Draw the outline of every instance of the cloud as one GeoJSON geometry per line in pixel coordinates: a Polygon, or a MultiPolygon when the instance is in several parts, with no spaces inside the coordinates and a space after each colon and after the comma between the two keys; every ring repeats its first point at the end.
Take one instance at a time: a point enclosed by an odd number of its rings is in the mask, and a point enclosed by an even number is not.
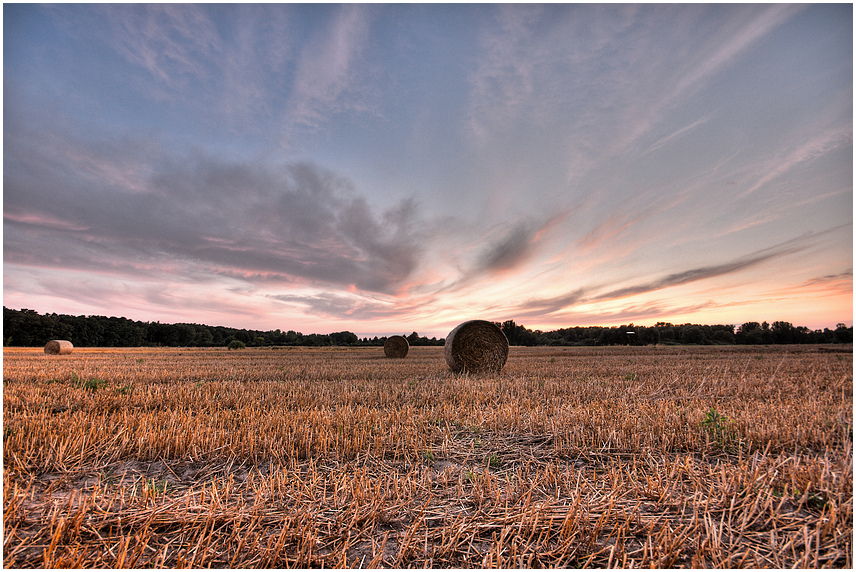
{"type": "Polygon", "coordinates": [[[543,16],[544,7],[532,5],[501,5],[494,12],[495,26],[481,35],[481,48],[477,69],[471,74],[470,115],[469,121],[471,129],[480,138],[485,136],[488,125],[497,126],[497,118],[519,117],[523,113],[541,115],[529,105],[537,98],[535,82],[540,61],[544,54],[541,47],[532,41],[533,28],[543,16]]]}
{"type": "Polygon", "coordinates": [[[293,31],[288,9],[278,5],[239,4],[229,8],[234,8],[234,34],[230,41],[224,40],[225,47],[216,70],[221,74],[218,85],[222,85],[217,96],[221,99],[218,108],[230,121],[234,131],[245,133],[256,117],[274,118],[280,115],[295,51],[293,31]]]}
{"type": "Polygon", "coordinates": [[[683,95],[685,91],[689,91],[708,80],[712,76],[735,59],[754,43],[805,8],[804,6],[783,4],[778,4],[761,8],[762,11],[753,17],[747,17],[748,12],[741,11],[739,21],[739,28],[724,37],[718,37],[717,47],[710,52],[704,51],[704,59],[694,63],[688,71],[676,84],[670,96],[670,100],[683,95]]]}
{"type": "Polygon", "coordinates": [[[801,164],[818,158],[844,145],[852,145],[852,125],[848,126],[838,126],[819,133],[807,141],[802,142],[797,148],[791,150],[784,156],[778,156],[764,165],[764,173],[751,187],[746,190],[737,198],[741,199],[753,193],[768,183],[780,177],[801,164]]]}
{"type": "Polygon", "coordinates": [[[528,223],[519,223],[506,232],[499,241],[489,245],[479,254],[476,267],[476,273],[492,273],[512,270],[528,258],[534,247],[533,238],[535,234],[528,223]]]}
{"type": "Polygon", "coordinates": [[[641,153],[640,157],[651,153],[661,148],[671,141],[682,136],[700,125],[707,123],[710,119],[710,117],[704,117],[693,122],[662,138],[653,144],[645,151],[641,153]]]}
{"type": "Polygon", "coordinates": [[[850,268],[843,272],[816,277],[795,285],[783,287],[767,294],[771,296],[775,295],[792,297],[799,294],[809,297],[847,295],[852,296],[853,292],[853,270],[850,268]]]}
{"type": "MultiPolygon", "coordinates": [[[[511,313],[522,318],[545,318],[551,314],[562,312],[562,320],[577,316],[564,311],[575,306],[591,304],[644,294],[675,286],[711,279],[745,270],[807,249],[821,237],[837,229],[830,229],[820,233],[808,233],[769,248],[763,249],[726,263],[693,268],[670,274],[656,280],[595,294],[606,286],[595,284],[575,289],[559,296],[544,298],[531,298],[515,306],[511,313]]],[[[661,311],[660,313],[675,312],[674,308],[661,311]]],[[[637,312],[636,317],[645,317],[637,312]]],[[[652,311],[651,316],[660,315],[652,311]]],[[[703,308],[699,306],[696,310],[703,308]]]]}
{"type": "Polygon", "coordinates": [[[136,160],[145,162],[145,167],[127,158],[102,157],[96,170],[90,158],[99,155],[83,141],[71,139],[44,147],[45,135],[11,127],[17,136],[12,168],[4,176],[5,203],[4,207],[6,260],[19,264],[120,272],[149,271],[175,260],[177,264],[214,274],[251,277],[261,275],[284,282],[307,281],[393,294],[418,267],[428,225],[420,217],[416,203],[408,198],[381,212],[374,210],[348,179],[310,163],[292,163],[276,168],[257,162],[230,161],[202,154],[169,160],[153,152],[136,160]],[[119,177],[103,175],[127,170],[135,175],[119,177]]]}
{"type": "Polygon", "coordinates": [[[173,89],[184,84],[188,76],[204,82],[211,77],[205,63],[222,54],[222,45],[214,23],[208,16],[203,5],[189,5],[155,4],[151,5],[104,5],[98,8],[106,15],[112,45],[128,62],[146,69],[155,80],[173,89]]]}
{"type": "Polygon", "coordinates": [[[613,290],[593,297],[591,301],[600,301],[611,300],[655,291],[670,287],[713,278],[741,271],[775,259],[799,252],[808,248],[811,241],[820,235],[811,232],[773,247],[764,249],[723,264],[699,267],[671,274],[650,282],[613,290]]]}
{"type": "Polygon", "coordinates": [[[316,34],[299,57],[295,77],[291,120],[297,124],[316,126],[326,118],[328,114],[348,107],[349,103],[343,99],[358,77],[355,71],[361,53],[368,39],[369,15],[366,6],[346,5],[337,8],[337,12],[327,28],[316,34]]]}
{"type": "Polygon", "coordinates": [[[581,288],[560,296],[548,298],[533,298],[526,301],[518,306],[515,311],[515,316],[526,317],[543,317],[574,305],[584,300],[588,289],[584,288],[581,288]]]}
{"type": "MultiPolygon", "coordinates": [[[[592,41],[584,44],[573,39],[586,38],[586,33],[568,23],[566,33],[572,43],[565,49],[574,56],[568,69],[575,80],[571,86],[565,86],[567,107],[588,110],[570,116],[574,121],[566,130],[577,135],[569,139],[568,174],[570,179],[581,177],[604,161],[634,151],[637,144],[667,125],[677,105],[696,93],[756,42],[802,10],[802,6],[780,5],[759,8],[747,6],[728,11],[716,6],[689,5],[685,6],[612,7],[604,18],[592,17],[592,41]]],[[[645,148],[649,152],[686,132],[682,130],[659,136],[656,143],[645,148]]]]}
{"type": "Polygon", "coordinates": [[[636,249],[644,247],[647,240],[658,240],[656,232],[646,237],[635,237],[632,243],[626,240],[619,240],[623,235],[627,235],[630,230],[676,207],[690,198],[691,187],[687,187],[674,194],[661,189],[651,189],[634,194],[629,193],[621,199],[621,203],[612,207],[612,212],[595,221],[596,226],[576,241],[575,246],[578,251],[595,249],[604,245],[612,245],[613,257],[626,256],[636,249]]]}
{"type": "Polygon", "coordinates": [[[403,318],[412,317],[413,312],[419,306],[396,303],[390,300],[383,300],[361,295],[350,295],[328,292],[322,292],[315,294],[282,294],[269,296],[274,300],[299,307],[307,314],[338,319],[363,320],[380,320],[388,318],[403,318]]]}
{"type": "Polygon", "coordinates": [[[58,23],[88,41],[101,41],[108,49],[102,53],[108,66],[114,53],[127,63],[122,69],[123,79],[133,86],[134,95],[159,102],[167,101],[191,106],[197,124],[209,126],[214,115],[218,124],[228,126],[233,133],[246,135],[248,128],[257,138],[267,123],[284,121],[289,125],[318,123],[329,110],[343,107],[343,97],[356,76],[354,66],[367,36],[367,24],[362,7],[349,7],[339,10],[328,28],[317,33],[313,42],[300,53],[297,49],[299,37],[315,26],[313,20],[288,5],[228,5],[160,4],[144,5],[102,4],[89,9],[54,7],[50,9],[58,23]]]}
{"type": "Polygon", "coordinates": [[[284,294],[270,296],[275,300],[304,308],[305,312],[313,315],[340,318],[368,319],[376,317],[384,311],[389,309],[389,305],[376,302],[368,302],[364,299],[357,297],[325,292],[313,295],[284,294]]]}
{"type": "Polygon", "coordinates": [[[463,251],[458,253],[450,252],[446,253],[445,262],[456,260],[458,264],[452,264],[458,277],[439,280],[428,288],[423,287],[418,290],[435,293],[459,291],[486,277],[491,279],[503,274],[512,274],[523,269],[530,263],[547,241],[548,235],[570,215],[571,210],[566,210],[540,221],[531,217],[520,217],[515,220],[500,223],[486,230],[482,230],[477,224],[468,223],[457,219],[436,226],[437,232],[437,240],[451,244],[460,249],[460,244],[464,243],[463,251]]]}
{"type": "Polygon", "coordinates": [[[720,307],[720,304],[709,301],[685,305],[676,305],[662,299],[647,303],[624,306],[616,310],[608,311],[599,310],[584,312],[569,312],[557,317],[559,326],[569,323],[581,324],[604,325],[622,323],[626,324],[642,320],[654,320],[665,317],[687,315],[706,310],[720,307]]]}

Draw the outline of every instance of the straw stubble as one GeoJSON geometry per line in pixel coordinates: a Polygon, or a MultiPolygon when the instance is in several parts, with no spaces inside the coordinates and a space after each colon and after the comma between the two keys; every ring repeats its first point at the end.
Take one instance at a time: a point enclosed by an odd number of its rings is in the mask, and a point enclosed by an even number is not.
{"type": "Polygon", "coordinates": [[[405,361],[377,360],[377,348],[291,348],[278,351],[255,347],[239,353],[203,348],[81,348],[64,360],[43,359],[34,348],[4,349],[4,565],[11,568],[237,568],[290,567],[493,568],[577,567],[624,568],[852,568],[852,348],[712,348],[514,348],[515,359],[505,374],[467,377],[446,372],[439,348],[417,348],[405,361]],[[83,387],[77,379],[109,379],[106,387],[83,387]],[[711,427],[711,408],[721,415],[711,427]]]}

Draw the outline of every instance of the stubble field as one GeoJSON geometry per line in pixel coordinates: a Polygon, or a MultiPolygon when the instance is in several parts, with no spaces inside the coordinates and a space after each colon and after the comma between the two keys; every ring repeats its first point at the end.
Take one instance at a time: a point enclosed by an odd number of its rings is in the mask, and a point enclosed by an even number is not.
{"type": "Polygon", "coordinates": [[[481,567],[776,567],[852,567],[853,503],[853,347],[719,347],[513,348],[500,374],[469,376],[449,372],[441,348],[411,348],[406,359],[385,359],[382,348],[266,349],[77,349],[69,356],[45,356],[41,349],[3,349],[3,567],[240,567],[481,567]]]}

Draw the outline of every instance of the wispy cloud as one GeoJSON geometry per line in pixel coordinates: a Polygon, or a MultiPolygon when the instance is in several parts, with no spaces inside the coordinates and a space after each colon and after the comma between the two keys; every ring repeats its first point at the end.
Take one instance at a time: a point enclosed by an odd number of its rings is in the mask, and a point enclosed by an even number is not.
{"type": "Polygon", "coordinates": [[[533,109],[532,104],[538,97],[534,83],[540,59],[544,56],[539,46],[533,46],[532,37],[534,32],[533,28],[544,15],[544,7],[533,5],[501,5],[494,12],[496,27],[482,33],[480,60],[470,79],[473,87],[470,97],[470,127],[480,140],[487,136],[487,124],[494,123],[499,117],[504,124],[523,113],[539,115],[538,109],[533,109]]]}
{"type": "Polygon", "coordinates": [[[528,300],[516,307],[514,314],[523,318],[530,317],[536,317],[542,319],[551,314],[575,305],[585,299],[588,289],[584,288],[583,287],[563,295],[549,298],[534,298],[528,300]]]}
{"type": "Polygon", "coordinates": [[[210,73],[205,64],[223,53],[221,42],[215,26],[201,5],[184,5],[157,4],[136,6],[120,5],[103,5],[98,8],[106,14],[113,46],[132,64],[140,66],[147,70],[154,79],[172,89],[182,87],[188,75],[204,82],[210,78],[210,73]]]}
{"type": "Polygon", "coordinates": [[[290,12],[279,6],[251,4],[239,4],[234,7],[236,11],[233,38],[223,41],[225,45],[218,69],[222,75],[219,107],[237,130],[246,130],[254,117],[278,117],[290,83],[289,79],[295,51],[293,24],[290,19],[290,12]]]}
{"type": "Polygon", "coordinates": [[[269,298],[299,309],[307,314],[335,319],[358,320],[396,320],[404,322],[413,320],[423,316],[426,304],[431,302],[425,299],[413,300],[406,303],[390,298],[383,298],[362,294],[350,294],[331,292],[321,292],[313,294],[279,294],[269,295],[269,298]]]}
{"type": "Polygon", "coordinates": [[[173,105],[194,106],[197,121],[207,123],[206,113],[215,113],[220,123],[243,131],[260,118],[281,118],[284,97],[292,87],[295,27],[291,20],[292,10],[287,6],[238,4],[217,6],[197,4],[100,4],[91,6],[52,5],[46,9],[61,27],[66,27],[87,40],[101,42],[103,62],[111,62],[110,54],[116,54],[126,62],[121,77],[143,101],[169,101],[173,105]],[[230,27],[222,27],[223,17],[229,20],[230,27]]]}
{"type": "Polygon", "coordinates": [[[550,236],[569,215],[571,211],[562,211],[541,221],[531,217],[519,217],[484,230],[477,227],[468,229],[466,223],[460,220],[455,222],[454,234],[473,241],[454,257],[460,260],[456,267],[457,277],[451,277],[427,290],[434,293],[459,291],[470,286],[483,279],[492,280],[502,274],[511,274],[524,270],[547,242],[550,236]]]}
{"type": "Polygon", "coordinates": [[[772,247],[760,250],[732,261],[716,265],[704,266],[673,273],[653,281],[609,291],[592,297],[591,301],[598,301],[611,300],[646,293],[693,282],[719,277],[751,268],[766,262],[805,250],[821,234],[809,233],[772,247]]]}
{"type": "MultiPolygon", "coordinates": [[[[673,53],[662,53],[662,59],[655,59],[657,68],[644,69],[650,60],[635,62],[631,56],[626,60],[634,64],[622,67],[623,73],[638,80],[634,90],[621,91],[623,109],[628,109],[627,120],[622,122],[620,131],[613,133],[613,143],[610,147],[610,154],[624,152],[655,131],[667,115],[667,111],[712,81],[718,73],[733,63],[755,43],[802,10],[803,6],[789,5],[772,5],[761,7],[747,7],[732,14],[698,37],[690,37],[687,33],[711,18],[704,10],[720,11],[721,7],[683,6],[679,11],[672,6],[664,7],[663,11],[646,11],[640,14],[639,22],[643,27],[656,26],[669,22],[670,30],[660,42],[632,35],[623,47],[625,51],[648,54],[672,45],[673,53]],[[671,68],[663,67],[663,61],[672,61],[671,68]],[[686,46],[699,46],[687,54],[686,46]]],[[[645,152],[649,152],[686,132],[681,130],[662,138],[645,152]]],[[[692,129],[701,124],[696,121],[685,129],[692,129]]]]}
{"type": "Polygon", "coordinates": [[[762,7],[759,13],[747,19],[742,16],[737,20],[739,27],[733,33],[720,38],[715,49],[705,55],[704,59],[694,63],[688,71],[676,84],[669,96],[672,99],[685,95],[685,92],[691,91],[709,79],[745,51],[754,43],[791,18],[804,9],[804,6],[788,4],[775,4],[762,7]]]}
{"type": "Polygon", "coordinates": [[[758,180],[738,197],[742,199],[797,167],[797,166],[821,157],[825,154],[844,145],[852,145],[852,125],[848,126],[838,126],[820,133],[791,150],[784,156],[777,156],[765,164],[763,173],[758,180]]]}
{"type": "MultiPolygon", "coordinates": [[[[696,313],[718,308],[719,304],[713,301],[707,301],[688,304],[675,303],[667,300],[655,300],[641,304],[631,304],[617,308],[586,310],[577,309],[572,306],[565,311],[549,316],[541,317],[534,315],[528,318],[547,328],[559,328],[566,327],[570,324],[585,326],[601,326],[605,324],[628,324],[636,322],[651,323],[664,319],[670,320],[672,316],[691,315],[696,313]]],[[[521,321],[522,325],[531,326],[528,322],[521,321]]]]}
{"type": "Polygon", "coordinates": [[[344,99],[360,76],[354,71],[367,41],[370,21],[369,8],[362,5],[344,5],[337,8],[337,12],[327,28],[319,31],[300,55],[295,75],[290,122],[316,127],[332,113],[339,111],[356,102],[344,99]]]}
{"type": "Polygon", "coordinates": [[[759,265],[800,252],[809,248],[818,240],[836,229],[830,229],[820,233],[809,233],[721,264],[696,267],[669,274],[655,280],[605,291],[607,284],[590,284],[573,290],[561,295],[547,298],[531,298],[513,308],[514,315],[527,318],[546,319],[549,315],[561,312],[563,317],[567,317],[572,308],[576,306],[593,304],[651,293],[671,287],[712,279],[750,269],[759,265]]]}
{"type": "Polygon", "coordinates": [[[853,291],[853,270],[850,268],[840,273],[830,274],[813,278],[806,280],[801,283],[785,287],[769,293],[769,295],[792,296],[797,293],[810,297],[836,295],[852,295],[853,291]]]}
{"type": "Polygon", "coordinates": [[[643,152],[640,156],[644,156],[653,152],[661,148],[670,142],[680,137],[699,126],[706,123],[710,120],[710,116],[699,119],[690,124],[685,126],[653,143],[648,149],[643,152]]]}

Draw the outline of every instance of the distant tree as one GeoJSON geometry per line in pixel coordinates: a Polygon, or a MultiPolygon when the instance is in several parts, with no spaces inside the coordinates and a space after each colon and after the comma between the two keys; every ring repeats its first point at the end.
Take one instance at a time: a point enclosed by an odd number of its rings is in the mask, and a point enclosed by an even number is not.
{"type": "MultiPolygon", "coordinates": [[[[316,346],[343,345],[383,345],[384,338],[361,339],[349,331],[307,335],[291,330],[284,332],[279,329],[263,331],[194,324],[163,324],[159,322],[136,322],[123,317],[75,316],[56,314],[41,315],[31,309],[14,310],[3,307],[3,343],[7,346],[42,346],[51,339],[69,339],[76,347],[179,346],[227,346],[235,340],[246,345],[299,345],[316,346]]],[[[783,321],[770,323],[746,322],[736,329],[731,325],[712,325],[657,323],[652,327],[636,326],[632,324],[612,327],[577,326],[545,332],[530,330],[510,319],[498,324],[511,345],[576,346],[627,344],[629,339],[627,331],[634,331],[637,344],[715,343],[762,344],[853,343],[853,328],[843,323],[837,324],[835,329],[812,330],[783,321]]],[[[411,345],[443,345],[446,339],[426,338],[413,331],[407,338],[411,345]]]]}
{"type": "Polygon", "coordinates": [[[739,326],[735,337],[738,344],[756,345],[764,343],[764,333],[759,322],[747,322],[739,326]]]}
{"type": "Polygon", "coordinates": [[[177,345],[182,346],[191,346],[196,336],[196,331],[195,327],[189,324],[182,324],[184,323],[174,325],[176,332],[177,345]]]}
{"type": "Polygon", "coordinates": [[[681,331],[681,342],[685,344],[703,344],[707,342],[703,329],[697,326],[684,326],[681,331]]]}
{"type": "Polygon", "coordinates": [[[358,343],[359,341],[358,337],[354,333],[347,331],[342,331],[329,334],[329,336],[333,345],[353,345],[358,343]]]}
{"type": "Polygon", "coordinates": [[[735,337],[734,332],[722,329],[718,329],[714,331],[714,341],[719,344],[735,344],[735,337]]]}
{"type": "Polygon", "coordinates": [[[797,339],[797,332],[791,323],[782,321],[776,321],[772,323],[771,332],[773,342],[777,344],[789,344],[796,343],[797,339]]]}
{"type": "Polygon", "coordinates": [[[228,343],[227,350],[241,349],[245,349],[246,347],[245,343],[239,340],[235,339],[228,343]]]}
{"type": "Polygon", "coordinates": [[[214,337],[211,332],[207,327],[198,327],[195,338],[195,345],[202,347],[206,347],[214,345],[214,337]]]}
{"type": "Polygon", "coordinates": [[[851,327],[848,328],[845,323],[838,323],[836,329],[834,332],[834,343],[853,343],[853,328],[851,327]]]}
{"type": "Polygon", "coordinates": [[[514,320],[507,320],[502,323],[500,327],[502,331],[505,335],[510,345],[517,345],[516,334],[516,324],[514,320]]]}

